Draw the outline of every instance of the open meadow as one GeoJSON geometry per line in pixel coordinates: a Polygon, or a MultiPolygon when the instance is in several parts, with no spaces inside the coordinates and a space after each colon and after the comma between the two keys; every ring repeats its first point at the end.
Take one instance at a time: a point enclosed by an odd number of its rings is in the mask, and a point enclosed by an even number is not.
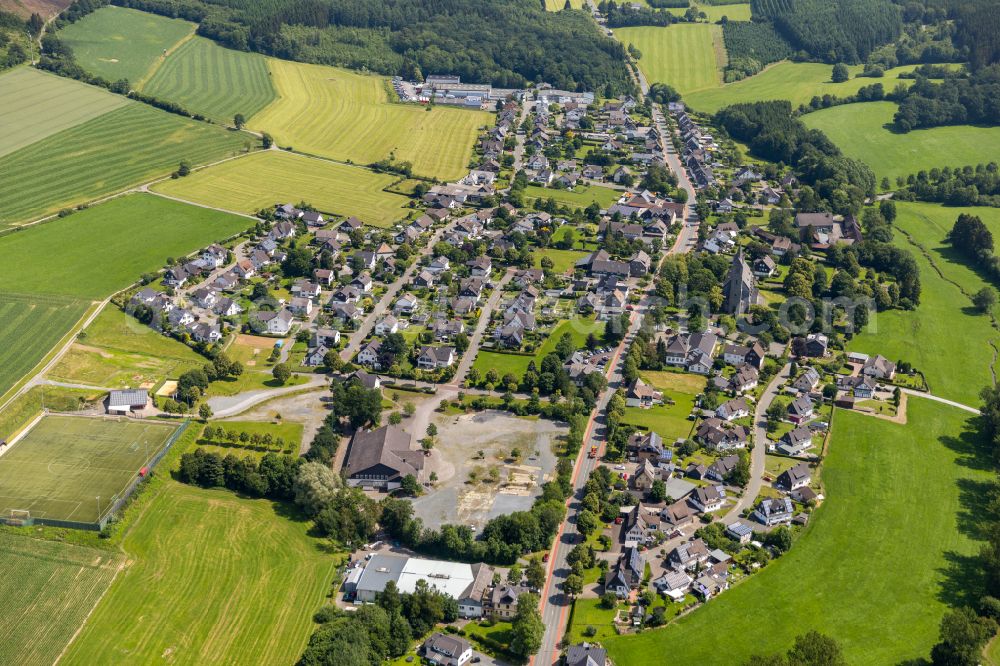
{"type": "Polygon", "coordinates": [[[1000,233],[1000,210],[991,208],[953,208],[932,204],[899,202],[895,243],[912,251],[920,267],[922,288],[921,303],[915,311],[888,311],[878,313],[864,332],[850,340],[849,349],[873,354],[880,353],[893,360],[906,360],[923,373],[934,394],[970,405],[978,405],[978,391],[992,381],[991,367],[994,363],[993,345],[1000,345],[1000,335],[991,325],[988,316],[975,312],[970,296],[988,283],[943,240],[957,218],[962,212],[980,216],[995,233],[1000,233]],[[956,358],[962,359],[961,371],[955,371],[956,358]],[[912,245],[901,231],[908,233],[917,245],[912,245]]]}
{"type": "Polygon", "coordinates": [[[30,288],[32,293],[55,294],[99,300],[136,281],[142,274],[162,267],[167,257],[183,256],[206,245],[238,233],[252,224],[252,220],[172,201],[148,194],[136,194],[116,199],[65,218],[29,228],[0,238],[0,256],[7,257],[0,265],[0,292],[30,288]]]}
{"type": "Polygon", "coordinates": [[[795,636],[814,629],[833,637],[842,645],[846,662],[857,666],[897,664],[925,657],[937,639],[939,621],[950,605],[962,602],[964,591],[972,586],[964,563],[977,551],[975,507],[991,477],[987,452],[968,429],[967,413],[920,398],[911,398],[908,410],[909,423],[904,426],[855,413],[839,411],[835,414],[829,454],[824,463],[825,501],[814,513],[807,528],[789,552],[757,574],[670,626],[630,636],[604,638],[604,644],[615,663],[633,666],[707,663],[741,664],[752,654],[768,654],[789,649],[795,636]],[[726,640],[713,639],[720,627],[725,627],[726,640]],[[767,617],[769,631],[759,632],[760,620],[767,617]]]}
{"type": "Polygon", "coordinates": [[[695,422],[688,418],[693,410],[696,396],[705,390],[706,382],[704,376],[664,371],[648,371],[642,373],[642,378],[646,383],[663,392],[666,403],[645,409],[637,407],[626,407],[624,421],[638,427],[644,431],[655,431],[667,442],[673,442],[680,438],[689,438],[695,422]]]}
{"type": "Polygon", "coordinates": [[[135,87],[162,60],[163,54],[183,40],[193,35],[197,25],[180,19],[173,19],[128,8],[107,6],[87,15],[59,31],[58,37],[72,47],[76,61],[86,70],[111,81],[126,79],[135,87]]]}
{"type": "Polygon", "coordinates": [[[544,1],[546,11],[559,11],[564,9],[567,1],[570,3],[571,9],[584,9],[584,0],[547,0],[544,1]]]}
{"type": "Polygon", "coordinates": [[[657,82],[667,83],[683,94],[698,90],[716,87],[721,84],[720,70],[726,63],[721,27],[717,25],[680,23],[665,27],[632,27],[615,29],[615,35],[624,45],[633,44],[641,51],[642,56],[637,63],[650,86],[657,82]]]}
{"type": "Polygon", "coordinates": [[[110,81],[126,79],[136,88],[154,66],[161,62],[164,52],[175,46],[182,40],[194,34],[195,24],[179,19],[173,19],[133,9],[107,5],[87,15],[59,31],[58,37],[72,47],[76,61],[86,70],[110,81]]]}
{"type": "Polygon", "coordinates": [[[124,421],[68,416],[45,416],[19,439],[0,459],[0,515],[7,516],[11,510],[29,510],[33,518],[95,523],[108,513],[115,498],[121,494],[167,442],[177,429],[176,425],[150,421],[124,421]]]}
{"type": "Polygon", "coordinates": [[[802,63],[783,61],[767,67],[760,73],[733,83],[705,89],[687,95],[684,100],[691,108],[711,114],[726,106],[739,103],[782,99],[792,101],[793,107],[809,103],[814,96],[832,95],[843,97],[854,95],[862,87],[881,82],[887,92],[891,92],[899,83],[909,86],[913,80],[899,79],[899,74],[912,71],[916,66],[910,65],[887,70],[883,78],[857,77],[863,68],[859,65],[849,66],[851,77],[847,82],[835,83],[831,81],[832,65],[817,63],[802,63]]]}
{"type": "Polygon", "coordinates": [[[185,160],[194,166],[222,159],[241,152],[251,143],[252,136],[186,119],[134,101],[124,106],[49,136],[0,158],[0,173],[4,173],[4,186],[0,191],[0,227],[22,222],[123,190],[147,180],[167,175],[185,160]]]}
{"type": "Polygon", "coordinates": [[[101,115],[128,103],[123,96],[115,95],[107,91],[30,67],[19,67],[0,75],[0,98],[5,102],[0,108],[0,125],[4,130],[0,137],[0,157],[22,148],[51,135],[101,115]]]}
{"type": "Polygon", "coordinates": [[[0,577],[0,596],[4,601],[4,630],[0,635],[0,663],[28,666],[48,666],[54,663],[81,624],[111,583],[124,558],[117,553],[0,532],[0,557],[3,561],[4,575],[0,577]]]}
{"type": "Polygon", "coordinates": [[[427,108],[416,105],[390,102],[388,81],[384,77],[362,74],[339,68],[272,59],[268,63],[279,98],[247,122],[250,127],[271,133],[281,146],[291,146],[298,151],[326,156],[339,160],[367,164],[393,157],[397,162],[410,161],[417,175],[449,179],[461,176],[467,168],[479,128],[494,122],[492,115],[486,112],[442,107],[427,108]]]}
{"type": "Polygon", "coordinates": [[[289,506],[268,501],[242,499],[224,490],[205,490],[167,480],[128,533],[122,545],[132,564],[118,577],[60,663],[70,665],[108,663],[148,663],[167,660],[174,664],[264,664],[291,663],[301,653],[313,628],[311,616],[322,605],[334,579],[338,559],[327,552],[324,542],[307,535],[309,523],[293,514],[289,506]]]}
{"type": "Polygon", "coordinates": [[[914,130],[908,133],[898,133],[890,129],[897,106],[892,102],[867,102],[830,108],[803,116],[802,120],[809,128],[822,130],[846,155],[863,161],[871,167],[880,181],[882,177],[893,179],[936,167],[971,165],[995,161],[1000,152],[1000,127],[948,126],[914,130]]]}
{"type": "Polygon", "coordinates": [[[547,200],[551,198],[558,204],[574,208],[585,208],[595,202],[603,209],[607,209],[621,198],[622,191],[597,185],[581,185],[571,190],[544,187],[536,185],[529,185],[524,190],[525,199],[540,199],[547,200]]]}
{"type": "Polygon", "coordinates": [[[584,347],[588,335],[592,333],[601,339],[605,323],[592,318],[577,317],[573,319],[560,321],[545,338],[534,354],[516,354],[488,351],[480,351],[472,365],[483,377],[491,369],[495,369],[501,377],[508,373],[512,373],[520,380],[532,360],[540,369],[543,358],[555,350],[560,338],[566,333],[570,334],[576,347],[580,348],[584,347]]]}
{"type": "Polygon", "coordinates": [[[132,387],[156,383],[164,377],[175,378],[187,370],[202,367],[206,360],[186,345],[170,337],[161,334],[113,306],[107,306],[84,331],[65,356],[45,375],[57,381],[103,387],[132,387]]]}
{"type": "MultiPolygon", "coordinates": [[[[78,299],[61,296],[0,292],[0,396],[5,393],[42,360],[83,315],[89,304],[78,299]]],[[[6,433],[0,433],[0,438],[4,437],[6,433]]]]}
{"type": "Polygon", "coordinates": [[[406,197],[383,190],[400,178],[394,175],[382,174],[363,168],[284,152],[266,151],[197,171],[185,178],[163,181],[152,187],[154,191],[200,203],[250,213],[281,203],[306,201],[323,213],[357,217],[370,225],[386,227],[406,217],[409,210],[403,207],[411,201],[406,197]]]}
{"type": "Polygon", "coordinates": [[[231,123],[235,114],[240,113],[248,119],[274,100],[275,92],[271,82],[266,59],[258,54],[227,49],[206,38],[196,36],[182,44],[164,59],[163,63],[143,86],[144,93],[176,102],[192,113],[199,113],[220,122],[231,123]]]}
{"type": "Polygon", "coordinates": [[[543,257],[550,259],[553,263],[552,271],[560,275],[573,272],[576,262],[587,257],[588,253],[575,250],[565,250],[549,247],[551,248],[538,248],[534,250],[534,264],[536,268],[540,268],[543,257]]]}

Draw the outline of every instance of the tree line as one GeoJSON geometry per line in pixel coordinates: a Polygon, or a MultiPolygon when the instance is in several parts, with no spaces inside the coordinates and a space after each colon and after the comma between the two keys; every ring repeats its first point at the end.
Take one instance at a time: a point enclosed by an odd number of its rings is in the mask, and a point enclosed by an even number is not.
{"type": "Polygon", "coordinates": [[[536,0],[513,0],[503,3],[484,3],[473,0],[451,0],[438,6],[414,0],[376,0],[359,4],[350,0],[274,0],[264,3],[253,0],[234,0],[224,3],[201,0],[114,0],[114,4],[198,22],[198,33],[233,49],[254,51],[287,59],[367,69],[384,74],[420,79],[426,74],[458,73],[464,80],[506,87],[522,87],[544,80],[559,88],[574,90],[601,90],[613,97],[634,90],[625,66],[624,46],[600,33],[585,12],[545,12],[536,0]]]}
{"type": "Polygon", "coordinates": [[[894,116],[894,125],[900,132],[908,132],[914,129],[948,125],[977,124],[994,126],[1000,124],[1000,107],[995,103],[1000,96],[1000,64],[981,68],[970,74],[954,73],[940,83],[934,83],[923,77],[918,77],[908,90],[899,92],[899,107],[894,116]]]}
{"type": "Polygon", "coordinates": [[[876,182],[873,171],[862,162],[844,156],[822,131],[808,129],[794,114],[790,101],[768,101],[738,104],[723,108],[715,116],[715,122],[731,137],[748,144],[753,155],[772,162],[780,162],[793,167],[800,182],[808,186],[800,189],[797,207],[803,212],[826,210],[841,214],[857,213],[866,198],[874,194],[876,182]]]}
{"type": "Polygon", "coordinates": [[[1000,171],[996,162],[974,166],[934,168],[912,174],[899,184],[905,188],[897,191],[894,198],[901,200],[915,200],[941,203],[954,206],[985,206],[1000,207],[1000,171]]]}

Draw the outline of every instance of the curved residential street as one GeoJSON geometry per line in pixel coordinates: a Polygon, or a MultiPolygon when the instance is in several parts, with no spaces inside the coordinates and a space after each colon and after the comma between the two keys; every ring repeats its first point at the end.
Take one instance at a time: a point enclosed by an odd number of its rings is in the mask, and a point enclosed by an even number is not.
{"type": "Polygon", "coordinates": [[[753,506],[760,491],[763,483],[767,449],[767,420],[766,411],[780,392],[783,385],[789,379],[791,371],[791,363],[784,365],[767,386],[756,406],[754,414],[754,446],[751,453],[751,472],[750,479],[743,493],[734,506],[720,520],[727,525],[739,518],[744,510],[753,506]]]}

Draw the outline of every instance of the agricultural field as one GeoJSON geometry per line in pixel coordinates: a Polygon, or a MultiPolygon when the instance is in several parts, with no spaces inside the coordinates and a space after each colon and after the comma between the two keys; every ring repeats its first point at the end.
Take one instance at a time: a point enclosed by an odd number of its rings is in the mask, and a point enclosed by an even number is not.
{"type": "Polygon", "coordinates": [[[182,40],[194,34],[195,24],[179,19],[172,19],[132,9],[113,6],[106,6],[63,28],[57,36],[72,48],[76,60],[85,70],[111,81],[126,79],[137,88],[145,76],[163,60],[163,53],[174,47],[182,40]]]}
{"type": "Polygon", "coordinates": [[[639,68],[650,85],[657,82],[667,83],[684,95],[697,90],[718,87],[721,83],[720,71],[726,63],[721,27],[717,25],[680,23],[667,27],[632,27],[615,29],[615,35],[624,45],[633,44],[641,51],[642,56],[638,62],[639,68]]]}
{"type": "Polygon", "coordinates": [[[871,167],[878,178],[887,177],[891,180],[923,170],[938,167],[985,163],[995,160],[1000,151],[1000,127],[949,126],[915,130],[904,134],[889,130],[897,107],[893,102],[867,102],[836,107],[805,115],[801,118],[808,127],[822,130],[846,155],[863,161],[871,167]]]}
{"type": "Polygon", "coordinates": [[[84,301],[68,297],[0,292],[0,395],[4,394],[43,359],[49,352],[83,315],[89,304],[84,301]]]}
{"type": "Polygon", "coordinates": [[[204,490],[168,480],[124,539],[122,546],[132,563],[115,581],[60,662],[67,665],[121,662],[148,663],[167,659],[176,664],[284,663],[295,660],[305,646],[313,627],[311,616],[324,602],[339,563],[322,541],[306,534],[310,523],[290,515],[290,508],[267,500],[244,500],[224,490],[204,490]]]}
{"type": "Polygon", "coordinates": [[[269,65],[279,98],[247,122],[250,127],[271,133],[281,146],[290,146],[299,151],[365,164],[389,158],[412,162],[414,174],[449,179],[461,176],[466,170],[479,129],[493,122],[492,113],[445,107],[426,108],[390,102],[387,79],[332,67],[271,59],[269,65]]]}
{"type": "Polygon", "coordinates": [[[648,664],[741,663],[752,654],[768,654],[789,649],[795,636],[814,629],[835,638],[843,647],[846,663],[859,666],[906,663],[926,657],[937,638],[940,618],[970,584],[964,577],[964,560],[979,551],[970,521],[991,474],[987,452],[968,430],[968,413],[920,398],[909,400],[907,426],[839,410],[834,417],[832,441],[824,463],[825,501],[814,513],[809,524],[789,553],[710,603],[666,627],[633,635],[603,639],[614,662],[640,666],[648,664]],[[873,562],[904,561],[905,567],[872,566],[873,562]],[[769,632],[756,631],[761,617],[769,617],[769,632]],[[719,627],[726,627],[726,641],[712,640],[719,627]]]}
{"type": "Polygon", "coordinates": [[[383,190],[397,180],[398,176],[376,173],[364,168],[284,152],[266,151],[197,171],[185,178],[163,181],[152,187],[154,191],[191,201],[249,213],[281,203],[307,201],[323,213],[345,216],[355,215],[368,224],[386,227],[406,217],[409,210],[404,207],[411,201],[406,197],[383,190]]]}
{"type": "Polygon", "coordinates": [[[0,228],[56,212],[170,173],[183,159],[194,165],[217,161],[244,151],[253,138],[246,134],[230,131],[170,114],[140,103],[130,102],[124,106],[49,136],[0,158],[0,173],[4,173],[4,186],[0,191],[0,228]]]}
{"type": "Polygon", "coordinates": [[[0,663],[28,666],[47,666],[54,663],[77,629],[110,585],[125,558],[116,553],[0,532],[0,555],[4,563],[4,575],[0,577],[0,597],[4,598],[5,630],[0,636],[0,663]]]}
{"type": "Polygon", "coordinates": [[[83,332],[67,353],[47,374],[48,378],[67,383],[74,383],[102,387],[131,387],[154,384],[165,377],[175,378],[187,370],[202,367],[206,361],[186,345],[159,333],[113,306],[107,306],[83,332]]]}
{"type": "Polygon", "coordinates": [[[73,127],[128,103],[125,98],[95,87],[29,67],[20,67],[0,75],[0,98],[4,99],[4,105],[0,109],[0,125],[5,129],[0,138],[0,158],[8,154],[58,132],[73,127]]]}
{"type": "Polygon", "coordinates": [[[970,296],[988,283],[943,241],[959,214],[965,212],[980,216],[995,233],[1000,233],[1000,210],[989,208],[951,208],[933,204],[899,202],[895,244],[910,249],[920,266],[922,291],[920,304],[915,311],[889,311],[877,313],[865,331],[852,339],[849,349],[869,353],[880,353],[894,360],[907,360],[923,372],[933,394],[971,405],[978,405],[978,390],[992,381],[991,368],[994,362],[993,344],[1000,345],[1000,335],[992,328],[989,318],[972,310],[970,296]],[[909,243],[901,231],[906,231],[925,252],[909,243]],[[962,358],[962,372],[955,372],[954,358],[962,358]],[[944,279],[933,268],[940,269],[944,279]]]}
{"type": "Polygon", "coordinates": [[[525,355],[486,351],[480,351],[473,364],[483,377],[489,369],[495,368],[501,377],[507,373],[512,373],[520,380],[532,359],[539,368],[545,356],[554,351],[559,340],[565,333],[571,334],[575,347],[580,348],[584,347],[588,335],[594,333],[601,340],[605,323],[592,318],[577,317],[571,320],[565,320],[557,324],[538,349],[534,355],[525,355]]]}
{"type": "Polygon", "coordinates": [[[565,189],[547,188],[536,185],[529,185],[524,190],[525,199],[532,199],[536,198],[545,200],[552,199],[558,204],[574,208],[585,208],[595,201],[602,209],[606,209],[618,201],[623,191],[597,185],[582,185],[575,188],[571,191],[565,189]]]}
{"type": "MultiPolygon", "coordinates": [[[[545,7],[546,11],[559,11],[565,8],[567,0],[545,0],[545,7]]],[[[572,9],[584,9],[584,0],[568,0],[572,9]]]]}
{"type": "Polygon", "coordinates": [[[252,224],[249,219],[172,201],[148,194],[135,194],[113,200],[67,217],[0,237],[0,254],[8,259],[0,264],[0,291],[14,291],[29,285],[34,293],[57,294],[78,298],[100,300],[132,283],[143,273],[161,268],[167,257],[183,256],[208,244],[241,232],[252,224]]]}
{"type": "Polygon", "coordinates": [[[125,490],[142,467],[146,466],[177,430],[176,426],[152,421],[122,421],[70,416],[46,416],[26,432],[0,459],[0,515],[6,515],[12,510],[30,510],[32,517],[91,523],[96,523],[109,511],[113,498],[125,490]]]}
{"type": "Polygon", "coordinates": [[[240,113],[249,118],[275,99],[275,92],[271,82],[266,59],[258,54],[227,49],[206,38],[197,36],[184,42],[166,58],[142,89],[144,93],[176,102],[193,113],[199,113],[219,122],[231,123],[235,114],[240,113]]]}
{"type": "MultiPolygon", "coordinates": [[[[691,2],[698,7],[699,11],[705,13],[708,21],[712,23],[716,23],[724,17],[731,21],[750,21],[751,17],[751,7],[749,3],[737,3],[721,5],[710,5],[706,3],[691,2]]],[[[673,14],[679,16],[683,16],[688,8],[669,8],[668,11],[673,14]]]]}

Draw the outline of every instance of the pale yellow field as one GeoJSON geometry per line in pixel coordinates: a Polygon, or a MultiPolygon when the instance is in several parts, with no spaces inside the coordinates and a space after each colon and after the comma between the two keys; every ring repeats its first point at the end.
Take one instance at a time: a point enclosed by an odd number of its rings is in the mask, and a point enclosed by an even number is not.
{"type": "Polygon", "coordinates": [[[415,105],[390,103],[385,77],[363,75],[338,68],[271,59],[268,63],[279,98],[249,120],[250,128],[270,132],[279,145],[340,160],[366,164],[392,157],[396,160],[412,162],[415,174],[451,179],[461,176],[466,170],[479,129],[492,121],[492,113],[439,106],[430,111],[415,105]]]}
{"type": "Polygon", "coordinates": [[[153,186],[154,191],[190,201],[248,213],[280,203],[305,201],[322,212],[355,217],[375,226],[387,226],[406,217],[409,198],[382,190],[396,180],[398,176],[376,173],[368,169],[277,151],[265,151],[200,170],[184,178],[166,180],[153,186]]]}

